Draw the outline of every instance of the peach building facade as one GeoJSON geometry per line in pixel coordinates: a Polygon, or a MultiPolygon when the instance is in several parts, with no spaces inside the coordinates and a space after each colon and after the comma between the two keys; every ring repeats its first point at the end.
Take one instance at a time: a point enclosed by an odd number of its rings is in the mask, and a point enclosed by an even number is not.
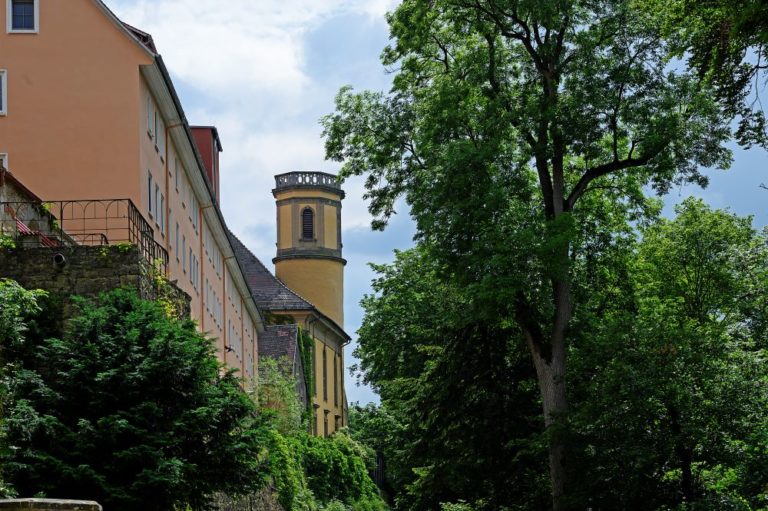
{"type": "Polygon", "coordinates": [[[256,375],[258,360],[258,334],[265,326],[233,250],[219,206],[218,152],[223,148],[214,127],[190,127],[164,64],[149,35],[121,22],[100,0],[0,0],[4,4],[0,10],[0,160],[21,180],[45,201],[79,199],[130,199],[151,224],[154,238],[168,253],[167,276],[191,297],[192,314],[200,329],[216,339],[221,359],[250,379],[256,375]]]}

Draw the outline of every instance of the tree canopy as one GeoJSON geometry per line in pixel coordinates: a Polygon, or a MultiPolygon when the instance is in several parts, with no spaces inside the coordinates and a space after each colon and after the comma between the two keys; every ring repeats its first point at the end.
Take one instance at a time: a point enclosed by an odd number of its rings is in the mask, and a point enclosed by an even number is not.
{"type": "Polygon", "coordinates": [[[707,183],[699,167],[728,167],[731,153],[723,146],[730,136],[729,117],[697,74],[668,66],[674,52],[650,16],[639,16],[630,1],[416,0],[406,0],[388,17],[393,43],[383,52],[383,64],[395,70],[393,90],[388,94],[342,89],[336,100],[336,112],[324,118],[327,157],[343,162],[342,176],[366,175],[367,198],[379,229],[394,212],[397,198],[404,195],[417,225],[417,238],[429,243],[435,255],[463,285],[477,289],[473,299],[486,302],[486,309],[512,322],[523,338],[535,367],[548,436],[553,505],[558,510],[567,505],[568,352],[575,336],[573,319],[580,306],[576,273],[620,243],[630,224],[654,208],[642,198],[646,185],[664,193],[677,182],[707,183]]]}
{"type": "Polygon", "coordinates": [[[241,389],[239,379],[230,371],[225,371],[215,357],[213,343],[200,334],[192,322],[168,318],[161,304],[140,300],[133,291],[117,290],[103,294],[97,302],[79,301],[80,313],[70,321],[62,338],[32,335],[48,319],[35,315],[34,309],[25,309],[31,332],[23,342],[9,343],[3,338],[9,387],[9,403],[3,428],[9,448],[4,456],[3,467],[11,483],[20,494],[93,499],[113,509],[169,509],[190,504],[194,509],[205,509],[213,492],[221,491],[236,494],[260,488],[265,480],[261,468],[262,451],[255,420],[255,404],[241,389]]]}

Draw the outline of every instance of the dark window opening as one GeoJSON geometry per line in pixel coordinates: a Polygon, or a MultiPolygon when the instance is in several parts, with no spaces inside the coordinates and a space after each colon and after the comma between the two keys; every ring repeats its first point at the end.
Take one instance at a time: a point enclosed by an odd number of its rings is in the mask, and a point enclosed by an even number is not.
{"type": "Polygon", "coordinates": [[[34,0],[12,0],[12,30],[35,30],[34,0]]]}
{"type": "Polygon", "coordinates": [[[339,403],[338,402],[338,376],[337,361],[335,355],[333,358],[333,365],[334,369],[333,373],[334,383],[334,405],[338,407],[339,403]]]}
{"type": "Polygon", "coordinates": [[[325,346],[323,349],[322,365],[323,364],[322,372],[323,378],[323,395],[324,401],[328,402],[328,396],[327,373],[327,352],[325,346]]]}
{"type": "Polygon", "coordinates": [[[314,239],[314,213],[312,209],[307,206],[302,212],[302,239],[306,240],[310,240],[314,239]]]}

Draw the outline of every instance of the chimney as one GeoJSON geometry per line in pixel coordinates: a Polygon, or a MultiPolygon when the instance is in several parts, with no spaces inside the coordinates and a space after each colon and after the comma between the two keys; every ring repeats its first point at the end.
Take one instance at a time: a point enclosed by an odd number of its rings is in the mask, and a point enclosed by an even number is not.
{"type": "Polygon", "coordinates": [[[207,177],[215,196],[216,202],[220,204],[220,181],[219,154],[222,150],[220,139],[216,127],[210,126],[192,126],[191,129],[199,152],[204,163],[207,177]]]}

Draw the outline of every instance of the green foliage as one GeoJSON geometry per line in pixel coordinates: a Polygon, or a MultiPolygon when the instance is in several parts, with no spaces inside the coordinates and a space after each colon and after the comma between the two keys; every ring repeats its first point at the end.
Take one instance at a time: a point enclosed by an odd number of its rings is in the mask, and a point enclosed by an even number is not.
{"type": "Polygon", "coordinates": [[[441,502],[486,500],[485,509],[532,509],[546,507],[546,483],[539,423],[540,419],[534,375],[523,350],[514,344],[514,330],[482,311],[483,302],[472,302],[472,292],[441,273],[441,266],[424,245],[408,251],[396,253],[394,264],[374,266],[379,276],[372,282],[375,293],[362,301],[366,313],[359,335],[359,345],[355,354],[361,361],[364,378],[380,392],[382,406],[350,407],[350,430],[353,437],[383,455],[388,489],[398,509],[439,509],[441,502]]]}
{"type": "Polygon", "coordinates": [[[299,344],[304,372],[304,377],[306,384],[306,390],[308,399],[307,404],[308,410],[311,406],[311,399],[315,394],[316,385],[314,368],[315,352],[315,343],[310,334],[299,327],[298,334],[299,340],[299,344]]]}
{"type": "Polygon", "coordinates": [[[749,219],[707,207],[699,200],[689,199],[677,207],[675,220],[660,220],[642,230],[642,240],[627,264],[626,280],[615,279],[614,285],[623,288],[623,298],[604,301],[602,312],[576,346],[571,358],[577,379],[572,397],[576,410],[572,420],[581,437],[583,455],[574,470],[589,477],[580,477],[581,499],[600,509],[636,509],[636,502],[643,501],[642,509],[759,509],[765,505],[765,490],[768,484],[765,441],[768,430],[768,371],[765,366],[768,272],[768,246],[766,237],[755,232],[749,219]]]}
{"type": "MultiPolygon", "coordinates": [[[[6,351],[17,349],[25,343],[28,329],[26,322],[26,318],[39,312],[38,300],[45,297],[45,293],[41,291],[27,291],[15,282],[7,279],[0,279],[0,420],[5,417],[9,391],[6,358],[6,351]]],[[[7,457],[10,453],[8,449],[5,428],[0,429],[0,456],[7,457]]],[[[4,482],[0,472],[0,497],[10,497],[15,495],[15,490],[4,482]]],[[[0,422],[0,427],[5,425],[0,422]]]]}
{"type": "MultiPolygon", "coordinates": [[[[638,240],[606,203],[593,203],[591,222],[612,227],[577,250],[573,267],[578,305],[572,325],[569,432],[572,490],[569,503],[575,509],[764,509],[768,484],[768,370],[765,366],[768,313],[768,235],[754,231],[750,219],[713,209],[691,198],[678,206],[675,220],[658,219],[638,224],[638,240]]],[[[475,288],[457,285],[423,242],[418,248],[397,254],[394,264],[376,266],[375,294],[364,299],[365,314],[357,351],[364,377],[381,393],[382,406],[351,407],[350,426],[353,437],[384,455],[387,479],[398,509],[432,510],[444,505],[486,509],[546,509],[543,479],[547,473],[539,458],[547,437],[538,435],[534,377],[515,344],[503,344],[517,335],[502,317],[490,329],[475,288]]]]}
{"type": "Polygon", "coordinates": [[[465,502],[461,501],[457,503],[444,503],[441,507],[441,511],[475,511],[474,507],[465,502]]]}
{"type": "Polygon", "coordinates": [[[729,115],[740,116],[737,137],[742,145],[762,144],[764,148],[768,142],[764,109],[759,101],[760,91],[765,85],[764,63],[768,55],[768,4],[760,1],[745,0],[633,0],[632,4],[639,16],[648,19],[650,24],[661,28],[661,32],[673,49],[677,57],[686,60],[689,67],[695,70],[703,80],[712,86],[715,95],[729,115]]]}
{"type": "Polygon", "coordinates": [[[14,237],[8,235],[0,234],[0,249],[16,249],[16,242],[14,237]]]}
{"type": "Polygon", "coordinates": [[[373,453],[341,431],[330,438],[315,437],[308,434],[296,390],[296,381],[291,372],[291,365],[285,361],[262,359],[260,363],[260,377],[259,392],[260,414],[266,433],[268,455],[266,473],[270,476],[280,503],[288,511],[306,511],[338,508],[359,511],[379,511],[386,508],[368,474],[373,453]]]}
{"type": "MultiPolygon", "coordinates": [[[[500,334],[476,329],[479,344],[489,343],[493,352],[503,343],[515,366],[521,362],[521,352],[527,349],[536,369],[549,450],[553,508],[560,510],[567,506],[569,454],[568,421],[568,360],[584,295],[579,281],[628,238],[631,222],[643,219],[656,208],[643,198],[645,186],[664,193],[677,183],[707,184],[701,167],[728,168],[732,155],[725,145],[730,136],[729,117],[715,100],[708,85],[691,72],[672,70],[668,63],[675,53],[651,22],[636,13],[631,1],[434,0],[404,0],[388,17],[392,43],[383,51],[383,65],[396,70],[391,93],[339,91],[334,112],[323,119],[327,158],[343,163],[341,176],[364,175],[375,228],[383,228],[403,196],[417,225],[417,238],[430,248],[440,274],[468,292],[465,301],[477,306],[466,314],[479,316],[500,334]]],[[[414,356],[408,337],[395,330],[396,349],[407,349],[408,357],[389,359],[391,367],[369,366],[384,374],[410,368],[422,375],[421,364],[434,351],[430,346],[414,356]]],[[[388,348],[371,348],[372,358],[388,348]]]]}
{"type": "Polygon", "coordinates": [[[296,390],[296,379],[291,375],[292,363],[286,359],[278,360],[262,357],[259,361],[259,375],[258,396],[261,413],[269,417],[269,422],[282,436],[290,436],[306,429],[303,423],[304,410],[297,397],[296,390]]]}
{"type": "Polygon", "coordinates": [[[329,502],[335,499],[343,501],[348,504],[371,502],[379,502],[378,491],[368,474],[369,465],[372,461],[372,453],[353,440],[342,430],[331,437],[324,438],[305,435],[301,438],[302,444],[302,461],[307,477],[309,487],[320,502],[329,502]]]}
{"type": "MultiPolygon", "coordinates": [[[[80,310],[61,338],[38,336],[5,350],[6,360],[10,367],[10,400],[4,430],[11,448],[2,461],[9,478],[21,494],[94,499],[112,509],[170,509],[178,507],[204,508],[213,492],[238,494],[257,489],[263,484],[261,434],[254,420],[255,405],[242,391],[235,374],[223,370],[215,357],[213,343],[197,332],[193,322],[172,320],[160,305],[140,300],[133,291],[117,290],[102,295],[97,302],[79,301],[80,310]]],[[[45,324],[45,317],[33,318],[39,325],[45,324]]]]}
{"type": "Polygon", "coordinates": [[[292,438],[286,438],[275,429],[272,429],[269,434],[269,441],[267,447],[269,454],[267,472],[271,475],[272,484],[277,494],[279,503],[288,511],[305,511],[317,509],[314,497],[308,488],[300,457],[300,445],[292,438]]]}

